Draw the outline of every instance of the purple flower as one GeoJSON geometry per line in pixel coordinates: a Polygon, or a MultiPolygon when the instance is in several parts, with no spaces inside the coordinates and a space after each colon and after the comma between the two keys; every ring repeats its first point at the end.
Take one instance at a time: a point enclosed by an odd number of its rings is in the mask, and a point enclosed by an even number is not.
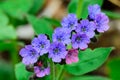
{"type": "Polygon", "coordinates": [[[50,67],[44,68],[45,67],[35,66],[34,69],[34,71],[37,77],[43,77],[50,74],[50,67]]]}
{"type": "Polygon", "coordinates": [[[75,30],[77,22],[77,18],[75,14],[68,14],[68,16],[63,18],[62,22],[61,23],[63,28],[67,30],[68,33],[68,31],[71,32],[73,30],[75,30]]]}
{"type": "Polygon", "coordinates": [[[97,4],[93,5],[88,6],[88,12],[90,19],[95,19],[95,16],[101,12],[100,6],[97,4]]]}
{"type": "Polygon", "coordinates": [[[61,59],[64,59],[67,53],[66,48],[63,43],[58,42],[54,42],[50,45],[49,52],[49,58],[52,58],[53,62],[61,62],[61,59]]]}
{"type": "Polygon", "coordinates": [[[72,64],[74,62],[78,62],[79,61],[78,54],[78,50],[76,49],[72,49],[68,50],[68,52],[66,56],[65,62],[67,63],[65,64],[72,64]]]}
{"type": "Polygon", "coordinates": [[[70,37],[70,33],[69,33],[65,30],[62,28],[56,28],[54,32],[52,37],[53,41],[54,42],[59,41],[57,42],[62,42],[64,44],[69,44],[71,42],[70,37]]]}
{"type": "Polygon", "coordinates": [[[109,24],[108,26],[109,18],[103,13],[99,13],[101,14],[97,14],[95,18],[96,28],[98,32],[103,32],[108,30],[109,28],[109,24]]]}
{"type": "Polygon", "coordinates": [[[90,38],[85,35],[86,34],[82,34],[76,33],[78,34],[73,34],[72,39],[72,47],[75,49],[79,48],[82,49],[82,50],[87,48],[88,47],[88,43],[90,43],[90,38]]]}
{"type": "Polygon", "coordinates": [[[30,45],[26,45],[25,48],[23,48],[21,49],[19,54],[23,57],[22,62],[26,65],[35,64],[33,63],[37,62],[37,60],[39,56],[38,52],[36,52],[36,50],[30,45]]]}
{"type": "Polygon", "coordinates": [[[32,41],[32,45],[37,52],[38,50],[39,55],[42,55],[48,52],[48,49],[50,45],[50,40],[47,39],[46,35],[42,34],[41,34],[37,37],[39,38],[34,38],[32,41]]]}
{"type": "Polygon", "coordinates": [[[81,34],[85,34],[90,38],[94,37],[95,33],[94,31],[96,26],[97,25],[93,22],[89,22],[88,20],[81,20],[79,24],[78,22],[78,25],[76,29],[76,33],[77,32],[81,34]]]}

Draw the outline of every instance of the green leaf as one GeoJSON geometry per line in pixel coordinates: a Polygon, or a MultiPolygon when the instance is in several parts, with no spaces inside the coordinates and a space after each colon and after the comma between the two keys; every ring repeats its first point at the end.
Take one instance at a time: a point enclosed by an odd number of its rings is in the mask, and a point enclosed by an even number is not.
{"type": "Polygon", "coordinates": [[[27,71],[26,72],[25,65],[22,63],[20,63],[16,65],[15,68],[15,73],[17,80],[29,80],[29,78],[32,73],[27,71]]]}
{"type": "Polygon", "coordinates": [[[30,11],[31,14],[35,14],[40,10],[41,10],[45,2],[45,0],[34,0],[34,3],[30,11]]]}
{"type": "Polygon", "coordinates": [[[71,0],[71,1],[68,6],[68,12],[71,13],[76,13],[77,8],[77,4],[79,0],[71,0]]]}
{"type": "Polygon", "coordinates": [[[68,12],[71,13],[76,13],[78,18],[86,18],[88,15],[88,6],[90,5],[99,4],[101,6],[103,2],[103,0],[71,0],[70,4],[68,6],[68,12]]]}
{"type": "Polygon", "coordinates": [[[0,27],[4,26],[8,24],[9,20],[8,18],[2,10],[0,10],[0,27]]]}
{"type": "Polygon", "coordinates": [[[113,60],[109,61],[108,66],[109,74],[108,75],[113,79],[111,80],[116,80],[120,79],[120,71],[119,73],[120,65],[120,58],[114,58],[116,59],[111,59],[113,60]]]}
{"type": "Polygon", "coordinates": [[[16,32],[13,26],[9,25],[11,26],[4,26],[0,27],[0,40],[15,39],[17,38],[16,32]]]}
{"type": "Polygon", "coordinates": [[[6,13],[12,17],[19,19],[23,19],[26,14],[30,9],[33,3],[33,0],[7,0],[0,3],[0,8],[4,10],[6,13]]]}
{"type": "Polygon", "coordinates": [[[120,13],[109,11],[103,10],[104,13],[107,13],[105,14],[111,18],[118,19],[120,19],[120,13]]]}
{"type": "Polygon", "coordinates": [[[55,19],[44,17],[44,19],[54,26],[57,27],[61,26],[60,21],[59,21],[55,19]]]}
{"type": "Polygon", "coordinates": [[[34,16],[31,15],[30,17],[30,15],[27,17],[30,24],[32,24],[32,26],[34,30],[36,33],[37,34],[41,34],[41,33],[49,35],[51,39],[52,35],[53,29],[50,23],[49,22],[42,18],[39,19],[34,16]]]}
{"type": "Polygon", "coordinates": [[[70,73],[74,75],[82,75],[89,72],[94,70],[101,66],[106,60],[112,50],[112,48],[97,48],[94,50],[88,49],[84,51],[80,51],[79,54],[79,62],[71,64],[72,65],[66,65],[65,69],[70,73]]]}
{"type": "Polygon", "coordinates": [[[81,77],[76,77],[68,79],[70,80],[110,80],[112,79],[104,78],[106,77],[96,76],[83,76],[81,77]]]}
{"type": "Polygon", "coordinates": [[[0,59],[0,80],[14,80],[14,71],[12,65],[0,59]]]}
{"type": "Polygon", "coordinates": [[[6,50],[10,51],[14,50],[14,44],[15,46],[14,42],[10,42],[0,41],[0,51],[5,51],[6,50]]]}

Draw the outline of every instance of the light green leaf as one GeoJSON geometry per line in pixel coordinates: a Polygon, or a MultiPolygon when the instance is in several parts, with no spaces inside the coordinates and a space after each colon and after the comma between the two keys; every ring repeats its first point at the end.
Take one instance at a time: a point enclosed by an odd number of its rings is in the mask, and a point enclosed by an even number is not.
{"type": "Polygon", "coordinates": [[[15,68],[15,73],[17,80],[29,80],[29,78],[32,73],[27,71],[26,72],[25,65],[22,63],[20,63],[16,65],[15,68]]]}
{"type": "Polygon", "coordinates": [[[17,38],[16,32],[13,26],[3,26],[1,27],[0,28],[0,40],[15,39],[17,38]]]}
{"type": "Polygon", "coordinates": [[[89,72],[94,70],[101,66],[105,61],[109,55],[112,50],[112,48],[97,48],[94,50],[88,49],[84,51],[80,51],[79,54],[79,62],[71,64],[72,65],[66,65],[66,67],[65,67],[68,72],[75,75],[82,75],[89,72]]]}
{"type": "Polygon", "coordinates": [[[9,20],[8,18],[2,10],[0,10],[0,27],[4,26],[8,24],[9,20]]]}
{"type": "Polygon", "coordinates": [[[30,9],[33,3],[33,0],[7,0],[0,3],[0,8],[6,12],[6,13],[12,17],[19,19],[23,19],[26,14],[30,9]]]}
{"type": "Polygon", "coordinates": [[[81,77],[75,77],[68,79],[71,80],[110,80],[112,79],[104,78],[106,77],[96,76],[83,76],[81,77]]]}
{"type": "Polygon", "coordinates": [[[108,74],[110,78],[111,76],[112,80],[116,80],[120,79],[120,73],[119,68],[120,70],[120,58],[114,58],[116,59],[111,59],[113,60],[109,61],[108,66],[109,73],[108,74]]]}
{"type": "Polygon", "coordinates": [[[40,33],[45,34],[46,34],[50,36],[51,39],[52,35],[53,29],[51,25],[51,24],[44,19],[42,18],[39,19],[34,16],[30,16],[30,15],[27,17],[30,24],[32,24],[32,26],[34,30],[36,33],[37,34],[42,34],[40,33]]]}
{"type": "Polygon", "coordinates": [[[43,6],[45,2],[45,0],[34,0],[34,3],[31,9],[30,10],[31,15],[32,14],[36,14],[43,6]]]}

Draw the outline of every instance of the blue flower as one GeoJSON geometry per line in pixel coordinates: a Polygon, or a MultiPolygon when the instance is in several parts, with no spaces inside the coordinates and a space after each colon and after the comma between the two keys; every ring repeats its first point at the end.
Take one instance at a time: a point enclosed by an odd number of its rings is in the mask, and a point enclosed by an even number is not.
{"type": "Polygon", "coordinates": [[[109,18],[103,13],[99,13],[101,14],[97,14],[95,18],[96,28],[97,31],[100,32],[104,32],[108,30],[109,28],[109,24],[108,26],[109,20],[109,18]]]}
{"type": "Polygon", "coordinates": [[[80,48],[82,50],[86,49],[88,47],[88,43],[90,43],[90,38],[85,35],[86,34],[82,34],[76,33],[78,34],[73,34],[72,39],[72,46],[75,50],[76,49],[80,48]]]}
{"type": "Polygon", "coordinates": [[[52,58],[52,61],[55,62],[61,62],[62,59],[65,59],[65,57],[67,53],[66,48],[64,44],[59,42],[54,42],[50,45],[49,52],[49,58],[52,58]]]}
{"type": "Polygon", "coordinates": [[[76,15],[74,14],[68,14],[68,16],[63,18],[62,22],[61,23],[63,28],[70,32],[71,32],[71,31],[76,29],[77,19],[76,15]]]}
{"type": "Polygon", "coordinates": [[[101,10],[99,5],[97,4],[93,5],[88,6],[88,10],[89,18],[91,19],[95,19],[95,16],[100,13],[101,13],[101,10]]]}
{"type": "Polygon", "coordinates": [[[42,34],[41,34],[37,37],[39,38],[34,38],[32,41],[32,45],[37,52],[38,50],[39,55],[42,55],[47,53],[48,51],[48,49],[50,45],[50,40],[48,40],[46,35],[42,34]]]}
{"type": "Polygon", "coordinates": [[[39,56],[38,52],[30,45],[26,45],[25,48],[23,48],[21,49],[19,54],[23,57],[22,62],[26,65],[35,64],[33,63],[37,62],[37,60],[39,56]]]}
{"type": "Polygon", "coordinates": [[[52,36],[53,42],[57,42],[55,41],[62,42],[64,44],[70,44],[71,40],[70,39],[70,33],[69,33],[65,30],[62,28],[56,28],[52,36]]]}
{"type": "Polygon", "coordinates": [[[86,19],[87,20],[81,20],[80,23],[78,23],[76,30],[76,32],[81,34],[85,34],[90,38],[94,37],[95,33],[94,31],[96,27],[96,24],[94,22],[90,22],[86,19]]]}

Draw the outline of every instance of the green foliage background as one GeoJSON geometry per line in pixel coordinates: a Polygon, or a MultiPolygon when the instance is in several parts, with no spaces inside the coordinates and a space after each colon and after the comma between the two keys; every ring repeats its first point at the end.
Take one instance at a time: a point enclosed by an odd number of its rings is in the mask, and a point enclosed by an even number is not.
{"type": "MultiPolygon", "coordinates": [[[[4,61],[4,60],[0,58],[0,80],[28,80],[29,77],[32,73],[26,71],[25,69],[25,65],[20,62],[22,60],[21,59],[18,53],[19,53],[19,49],[25,45],[25,43],[19,40],[16,32],[16,28],[20,25],[31,24],[33,28],[36,35],[40,34],[41,33],[47,34],[50,36],[50,40],[51,39],[54,28],[55,27],[60,26],[60,20],[52,19],[54,18],[49,18],[45,16],[40,17],[42,18],[37,18],[37,13],[42,9],[44,5],[47,0],[0,0],[0,57],[2,54],[3,56],[5,52],[10,59],[8,60],[10,61],[4,61]]],[[[109,77],[109,78],[102,77],[100,76],[95,76],[97,75],[92,76],[84,75],[87,73],[97,69],[98,68],[105,62],[113,48],[111,47],[107,48],[97,48],[93,50],[89,49],[88,49],[84,51],[79,51],[79,57],[80,61],[71,65],[65,65],[65,70],[67,74],[71,74],[75,76],[69,77],[69,80],[116,80],[120,79],[120,73],[118,70],[120,66],[120,58],[111,60],[113,61],[108,62],[107,66],[110,72],[108,73],[109,77]],[[85,76],[80,76],[83,75],[85,76]]],[[[88,14],[87,9],[88,5],[99,4],[101,7],[104,1],[105,0],[71,0],[67,7],[68,11],[68,13],[74,13],[76,14],[78,18],[86,18],[88,14]]],[[[120,14],[109,11],[103,10],[110,18],[118,19],[120,18],[120,14]]],[[[49,80],[49,76],[46,77],[38,80],[49,80]]],[[[64,76],[64,79],[68,78],[64,76]]]]}

